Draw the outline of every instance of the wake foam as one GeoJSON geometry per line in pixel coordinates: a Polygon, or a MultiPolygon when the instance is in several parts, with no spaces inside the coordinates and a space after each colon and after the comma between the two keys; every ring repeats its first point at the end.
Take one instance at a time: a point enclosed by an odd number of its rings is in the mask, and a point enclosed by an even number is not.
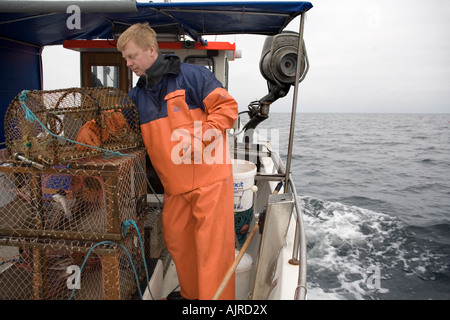
{"type": "MultiPolygon", "coordinates": [[[[430,242],[428,248],[423,242],[419,242],[412,232],[399,220],[386,214],[340,203],[324,201],[310,197],[302,197],[300,202],[303,208],[307,239],[308,279],[308,298],[312,300],[319,299],[376,299],[409,298],[397,289],[414,277],[423,281],[435,281],[439,275],[449,278],[448,266],[445,256],[434,254],[430,242]]],[[[411,285],[410,294],[415,294],[419,289],[420,284],[413,281],[411,285]]]]}

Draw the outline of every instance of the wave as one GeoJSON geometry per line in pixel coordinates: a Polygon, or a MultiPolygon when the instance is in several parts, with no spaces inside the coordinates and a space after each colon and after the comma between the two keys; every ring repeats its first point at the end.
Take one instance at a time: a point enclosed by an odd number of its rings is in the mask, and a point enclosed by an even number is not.
{"type": "Polygon", "coordinates": [[[447,255],[443,253],[442,244],[416,237],[413,230],[396,218],[386,214],[336,202],[325,201],[311,197],[301,197],[307,233],[308,279],[308,298],[313,299],[450,299],[450,275],[447,255]],[[409,292],[405,292],[402,287],[407,283],[409,292]]]}

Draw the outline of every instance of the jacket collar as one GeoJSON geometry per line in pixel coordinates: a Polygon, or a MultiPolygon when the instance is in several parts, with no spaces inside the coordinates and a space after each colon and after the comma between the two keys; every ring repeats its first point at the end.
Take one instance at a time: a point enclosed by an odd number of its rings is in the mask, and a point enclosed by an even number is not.
{"type": "Polygon", "coordinates": [[[178,56],[172,55],[167,55],[159,54],[157,58],[150,68],[146,69],[146,74],[141,76],[138,81],[137,84],[138,87],[145,87],[150,86],[152,89],[160,82],[164,75],[171,74],[178,75],[180,71],[180,60],[178,56]]]}

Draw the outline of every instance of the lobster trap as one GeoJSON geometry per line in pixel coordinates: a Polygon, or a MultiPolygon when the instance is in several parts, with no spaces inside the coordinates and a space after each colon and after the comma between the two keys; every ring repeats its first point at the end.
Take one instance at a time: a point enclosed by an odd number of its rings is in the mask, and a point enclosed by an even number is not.
{"type": "MultiPolygon", "coordinates": [[[[106,241],[98,243],[90,242],[17,237],[0,237],[0,300],[111,300],[130,299],[136,294],[140,280],[146,279],[146,268],[143,251],[138,238],[139,233],[135,230],[128,230],[128,236],[119,242],[106,241]]],[[[143,226],[141,222],[139,229],[143,226]]]]}
{"type": "Polygon", "coordinates": [[[5,114],[5,130],[6,144],[10,155],[20,155],[29,160],[45,165],[53,165],[79,158],[91,156],[107,150],[120,150],[143,146],[140,130],[137,108],[127,94],[115,88],[103,87],[94,88],[75,88],[46,91],[24,91],[12,101],[5,114]]]}
{"type": "Polygon", "coordinates": [[[135,221],[144,214],[147,198],[147,190],[145,166],[146,151],[142,148],[125,150],[121,155],[110,158],[106,158],[101,155],[74,160],[60,165],[56,165],[38,169],[28,163],[10,159],[7,152],[3,152],[3,159],[0,163],[0,234],[6,235],[31,237],[36,236],[66,239],[93,240],[122,240],[122,228],[123,222],[130,219],[135,221]]]}

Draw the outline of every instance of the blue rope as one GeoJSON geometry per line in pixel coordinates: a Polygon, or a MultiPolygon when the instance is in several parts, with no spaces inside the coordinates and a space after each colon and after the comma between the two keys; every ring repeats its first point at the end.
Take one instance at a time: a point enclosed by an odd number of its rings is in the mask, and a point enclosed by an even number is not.
{"type": "Polygon", "coordinates": [[[242,234],[240,231],[242,227],[246,225],[250,225],[251,222],[253,218],[253,205],[252,207],[244,211],[239,212],[235,212],[234,216],[235,224],[235,233],[238,240],[240,246],[242,246],[247,238],[248,234],[249,233],[242,234]]]}
{"type": "MultiPolygon", "coordinates": [[[[76,283],[80,281],[82,271],[86,263],[89,256],[95,248],[96,247],[100,245],[107,244],[117,244],[115,243],[111,241],[103,241],[98,243],[91,247],[82,264],[80,268],[80,271],[76,279],[76,283]]],[[[138,275],[131,256],[129,252],[122,244],[118,244],[118,245],[122,247],[126,253],[131,263],[138,289],[140,296],[142,300],[142,294],[139,283],[138,275]]],[[[68,299],[70,301],[75,293],[76,287],[75,285],[70,296],[68,299]]]]}
{"type": "MultiPolygon", "coordinates": [[[[126,237],[126,233],[128,228],[132,226],[136,229],[138,236],[141,249],[143,262],[146,274],[147,286],[152,300],[155,300],[151,291],[150,286],[150,282],[149,275],[145,258],[145,253],[144,249],[141,235],[135,221],[130,219],[123,222],[123,236],[126,237]]],[[[80,271],[75,281],[78,282],[80,281],[82,271],[90,255],[95,248],[100,245],[105,244],[117,244],[112,241],[103,241],[98,243],[91,247],[82,264],[80,268],[80,271]]],[[[139,280],[136,269],[131,256],[128,250],[122,244],[118,244],[120,246],[124,249],[130,261],[135,277],[139,294],[141,299],[143,299],[142,290],[141,292],[139,280]]],[[[76,287],[75,285],[68,300],[71,300],[75,293],[76,287]]]]}
{"type": "MultiPolygon", "coordinates": [[[[31,123],[35,121],[48,133],[54,137],[63,140],[97,150],[105,153],[103,156],[106,158],[112,158],[116,156],[119,157],[126,156],[133,157],[140,168],[142,173],[145,171],[141,163],[137,159],[134,155],[124,154],[118,151],[113,151],[81,143],[82,142],[75,141],[68,138],[57,135],[50,131],[35,115],[28,107],[25,102],[27,99],[27,95],[30,90],[23,90],[19,97],[19,101],[21,101],[21,105],[25,113],[25,118],[31,123]]],[[[156,193],[149,181],[147,175],[143,174],[148,186],[149,186],[161,206],[163,205],[156,193]]]]}
{"type": "Polygon", "coordinates": [[[146,274],[147,284],[148,289],[152,300],[155,300],[150,289],[150,284],[149,275],[146,262],[145,253],[143,244],[140,232],[134,220],[129,219],[129,220],[124,221],[123,226],[123,237],[126,237],[126,233],[128,228],[132,225],[135,229],[137,232],[141,249],[142,254],[142,258],[144,262],[144,266],[146,274]]]}

